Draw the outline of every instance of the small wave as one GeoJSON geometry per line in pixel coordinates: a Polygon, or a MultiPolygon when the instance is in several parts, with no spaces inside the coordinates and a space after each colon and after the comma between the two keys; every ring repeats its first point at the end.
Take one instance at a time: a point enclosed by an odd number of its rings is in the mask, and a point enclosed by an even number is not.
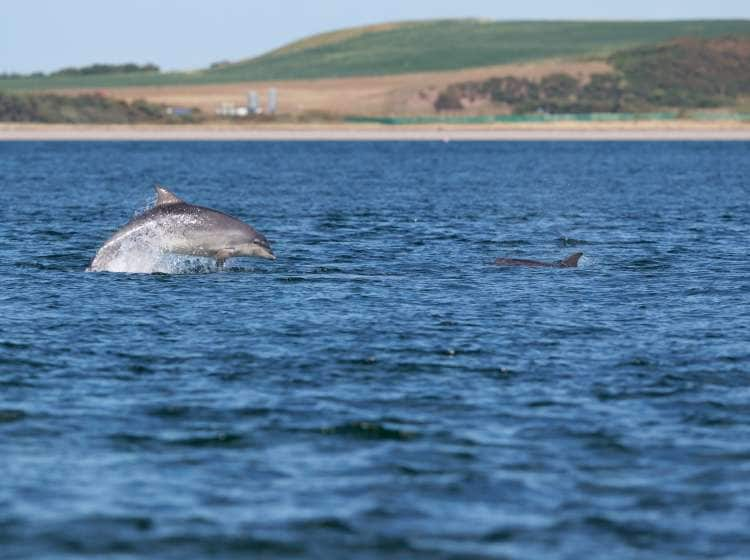
{"type": "Polygon", "coordinates": [[[336,273],[345,274],[346,270],[336,267],[322,266],[317,267],[313,268],[309,271],[312,274],[338,274],[336,273]]]}
{"type": "Polygon", "coordinates": [[[558,238],[558,242],[561,247],[569,247],[573,246],[586,245],[590,244],[590,242],[586,240],[573,238],[574,237],[569,237],[562,235],[558,238]]]}
{"type": "Polygon", "coordinates": [[[317,518],[309,519],[293,523],[298,528],[304,530],[314,530],[319,529],[351,534],[355,533],[355,531],[348,523],[337,517],[321,517],[317,518]]]}
{"type": "Polygon", "coordinates": [[[488,543],[496,543],[509,541],[526,537],[531,530],[522,526],[512,526],[510,527],[502,527],[493,529],[481,536],[481,541],[488,543]]]}
{"type": "Polygon", "coordinates": [[[615,367],[626,367],[631,366],[649,368],[655,368],[657,364],[645,357],[635,356],[623,362],[618,363],[615,367]]]}
{"type": "Polygon", "coordinates": [[[503,247],[518,247],[530,245],[528,241],[521,239],[511,239],[509,240],[501,240],[496,244],[503,247]]]}
{"type": "Polygon", "coordinates": [[[0,348],[13,350],[24,349],[29,349],[32,347],[31,344],[26,343],[22,343],[11,341],[0,341],[0,348]]]}
{"type": "Polygon", "coordinates": [[[307,279],[301,276],[283,276],[283,277],[276,278],[278,282],[289,283],[298,283],[305,282],[306,280],[307,279]]]}
{"type": "Polygon", "coordinates": [[[670,268],[669,264],[660,259],[646,258],[642,258],[631,261],[626,267],[627,269],[643,271],[655,271],[666,270],[670,268]]]}
{"type": "Polygon", "coordinates": [[[273,409],[266,407],[215,408],[202,406],[174,405],[158,405],[146,408],[146,414],[155,417],[165,419],[177,419],[194,418],[211,419],[245,417],[263,417],[272,413],[273,409]]]}
{"type": "Polygon", "coordinates": [[[642,549],[652,549],[657,544],[661,545],[672,542],[678,542],[684,537],[673,530],[661,527],[657,525],[638,520],[620,520],[604,515],[591,515],[584,518],[583,523],[586,528],[605,533],[610,533],[630,545],[642,549]]]}
{"type": "Polygon", "coordinates": [[[124,433],[113,434],[110,438],[111,442],[129,447],[148,448],[154,447],[169,446],[201,448],[212,447],[243,447],[248,443],[242,434],[221,432],[220,433],[172,438],[160,438],[148,435],[124,433]]]}
{"type": "Polygon", "coordinates": [[[22,366],[24,367],[40,369],[50,367],[53,363],[25,358],[19,358],[0,356],[0,366],[18,367],[22,366]]]}
{"type": "Polygon", "coordinates": [[[185,418],[193,415],[194,410],[191,406],[177,405],[161,405],[146,410],[149,415],[161,418],[185,418]]]}
{"type": "Polygon", "coordinates": [[[43,228],[34,232],[34,235],[46,237],[54,239],[67,239],[71,238],[73,234],[69,232],[60,231],[52,229],[43,228]]]}
{"type": "Polygon", "coordinates": [[[0,409],[0,423],[8,423],[18,421],[23,419],[28,415],[23,410],[13,409],[0,409]]]}
{"type": "Polygon", "coordinates": [[[377,364],[377,358],[374,356],[366,356],[368,357],[348,358],[342,358],[336,361],[338,362],[336,363],[348,365],[369,366],[377,364]]]}
{"type": "Polygon", "coordinates": [[[234,433],[221,433],[203,436],[196,436],[171,440],[168,442],[172,445],[186,446],[199,448],[208,447],[243,447],[246,442],[243,435],[234,433]]]}
{"type": "Polygon", "coordinates": [[[325,435],[338,435],[362,439],[395,440],[404,441],[416,438],[418,434],[414,432],[389,428],[380,423],[374,422],[361,421],[359,422],[350,422],[330,427],[321,428],[320,432],[325,435]]]}
{"type": "Polygon", "coordinates": [[[619,453],[630,454],[636,451],[621,441],[621,437],[616,434],[610,433],[603,429],[598,429],[591,431],[586,431],[576,434],[578,437],[583,439],[587,447],[598,452],[619,453]]]}
{"type": "Polygon", "coordinates": [[[80,251],[73,253],[62,253],[36,256],[34,260],[20,260],[15,262],[14,265],[19,268],[26,269],[40,270],[62,272],[75,272],[80,271],[80,265],[81,261],[85,260],[89,257],[80,251]]]}
{"type": "Polygon", "coordinates": [[[689,254],[692,252],[690,248],[684,245],[676,245],[668,250],[666,254],[674,255],[685,254],[689,254]]]}
{"type": "Polygon", "coordinates": [[[0,388],[10,388],[23,387],[28,388],[36,386],[34,383],[27,381],[29,379],[16,376],[16,377],[8,379],[0,379],[0,388]]]}

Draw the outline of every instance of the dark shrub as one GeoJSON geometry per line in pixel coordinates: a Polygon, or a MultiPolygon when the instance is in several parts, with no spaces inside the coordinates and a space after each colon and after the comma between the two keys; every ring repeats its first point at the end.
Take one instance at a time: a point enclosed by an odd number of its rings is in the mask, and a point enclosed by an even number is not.
{"type": "Polygon", "coordinates": [[[0,94],[0,121],[21,122],[72,123],[127,123],[150,122],[195,122],[200,118],[195,111],[185,117],[177,116],[167,116],[163,106],[139,100],[130,104],[124,101],[91,94],[75,96],[67,96],[52,94],[0,94]]]}
{"type": "Polygon", "coordinates": [[[596,74],[592,75],[589,83],[583,87],[579,96],[579,101],[582,106],[586,108],[586,112],[616,112],[620,110],[620,100],[623,94],[622,79],[616,74],[609,73],[605,74],[596,74]]]}
{"type": "Polygon", "coordinates": [[[453,111],[462,110],[463,106],[461,100],[461,92],[459,87],[451,86],[439,94],[434,104],[435,109],[438,111],[453,111]]]}
{"type": "Polygon", "coordinates": [[[508,77],[496,78],[491,79],[485,82],[485,91],[487,91],[493,101],[501,103],[507,103],[512,105],[520,102],[538,99],[538,85],[528,79],[509,76],[508,77]]]}
{"type": "Polygon", "coordinates": [[[555,73],[542,78],[539,88],[541,97],[545,99],[571,99],[575,97],[578,92],[579,84],[577,79],[567,74],[561,73],[555,73]]]}
{"type": "Polygon", "coordinates": [[[750,38],[728,38],[707,40],[689,38],[675,40],[667,44],[644,47],[618,52],[609,60],[626,78],[629,92],[657,106],[691,107],[705,107],[733,101],[739,95],[750,94],[750,38]]]}

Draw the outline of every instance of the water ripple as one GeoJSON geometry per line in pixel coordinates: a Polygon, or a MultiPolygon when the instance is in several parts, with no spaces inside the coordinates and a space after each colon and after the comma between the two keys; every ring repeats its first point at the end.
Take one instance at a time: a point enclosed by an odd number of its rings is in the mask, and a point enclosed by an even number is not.
{"type": "Polygon", "coordinates": [[[750,160],[747,143],[268,143],[220,142],[4,143],[0,143],[0,411],[0,555],[4,558],[454,558],[746,558],[750,549],[746,520],[750,518],[750,351],[750,270],[744,240],[750,239],[750,160]],[[279,257],[274,263],[235,258],[221,271],[190,260],[156,275],[84,273],[102,239],[144,205],[154,180],[166,180],[185,199],[236,214],[268,234],[279,257]],[[579,247],[585,254],[578,269],[557,270],[495,267],[497,255],[557,261],[579,247]]]}

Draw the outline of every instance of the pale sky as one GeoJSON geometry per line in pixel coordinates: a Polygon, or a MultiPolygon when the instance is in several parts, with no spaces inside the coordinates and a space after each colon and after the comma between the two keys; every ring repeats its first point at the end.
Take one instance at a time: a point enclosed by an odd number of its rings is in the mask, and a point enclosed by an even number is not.
{"type": "Polygon", "coordinates": [[[312,34],[346,27],[387,21],[457,17],[479,17],[500,20],[536,19],[750,19],[750,0],[597,0],[377,0],[373,1],[337,0],[302,1],[297,0],[0,0],[0,72],[50,71],[66,66],[81,66],[93,63],[153,62],[165,69],[187,69],[204,67],[214,61],[247,58],[312,34]]]}

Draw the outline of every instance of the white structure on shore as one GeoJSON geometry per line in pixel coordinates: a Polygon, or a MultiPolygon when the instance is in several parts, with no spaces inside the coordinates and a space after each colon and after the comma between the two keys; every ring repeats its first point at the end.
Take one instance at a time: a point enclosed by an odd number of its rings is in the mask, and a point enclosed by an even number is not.
{"type": "Polygon", "coordinates": [[[259,107],[259,103],[258,96],[256,91],[252,90],[253,91],[248,92],[247,99],[247,107],[250,114],[257,114],[259,107]]]}
{"type": "Polygon", "coordinates": [[[265,112],[270,115],[275,114],[277,110],[278,98],[278,94],[276,88],[271,88],[268,92],[266,112],[261,105],[258,93],[254,90],[248,91],[245,106],[236,106],[232,103],[228,102],[223,102],[216,108],[215,112],[217,116],[230,117],[244,117],[256,115],[261,115],[265,112]]]}
{"type": "Polygon", "coordinates": [[[276,113],[277,105],[277,92],[276,88],[270,88],[268,94],[268,114],[272,115],[276,113]]]}
{"type": "Polygon", "coordinates": [[[217,116],[236,117],[246,117],[248,114],[248,108],[244,106],[236,106],[232,103],[224,102],[217,107],[215,112],[217,116]]]}

